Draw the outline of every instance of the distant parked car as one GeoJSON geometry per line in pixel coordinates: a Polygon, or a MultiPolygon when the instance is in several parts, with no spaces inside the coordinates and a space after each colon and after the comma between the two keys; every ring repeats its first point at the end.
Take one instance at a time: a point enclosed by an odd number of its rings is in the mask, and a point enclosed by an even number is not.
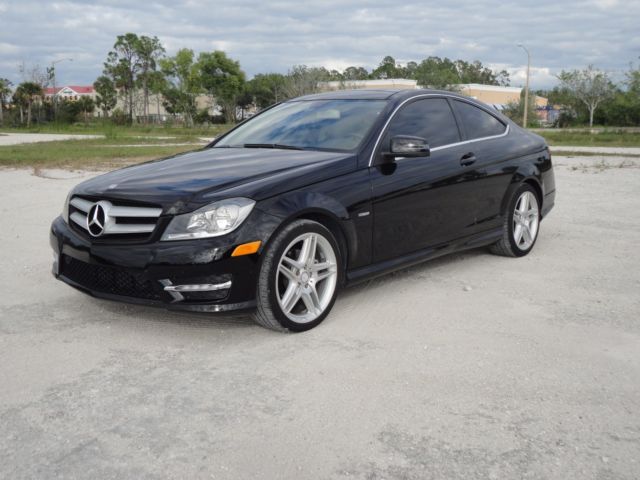
{"type": "Polygon", "coordinates": [[[50,241],[55,253],[54,274],[58,279],[97,297],[200,312],[252,311],[257,322],[268,328],[301,331],[317,326],[328,315],[341,287],[454,251],[484,246],[501,255],[520,257],[532,251],[541,221],[554,205],[555,187],[550,151],[542,138],[522,129],[488,106],[456,94],[431,90],[398,91],[336,91],[302,97],[273,106],[241,124],[201,150],[118,170],[83,182],[70,192],[62,215],[53,222],[50,241]]]}

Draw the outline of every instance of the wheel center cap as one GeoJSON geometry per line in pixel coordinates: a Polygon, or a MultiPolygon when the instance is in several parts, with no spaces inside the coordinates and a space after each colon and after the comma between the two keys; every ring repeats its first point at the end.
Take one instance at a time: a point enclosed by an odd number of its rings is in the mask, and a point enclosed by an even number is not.
{"type": "Polygon", "coordinates": [[[309,280],[309,274],[306,272],[302,272],[300,276],[300,278],[301,282],[306,284],[309,280]]]}

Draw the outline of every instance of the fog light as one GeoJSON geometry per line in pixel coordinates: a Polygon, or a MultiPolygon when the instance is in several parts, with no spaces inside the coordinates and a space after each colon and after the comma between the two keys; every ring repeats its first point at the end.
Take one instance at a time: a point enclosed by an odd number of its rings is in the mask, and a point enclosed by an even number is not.
{"type": "Polygon", "coordinates": [[[169,279],[158,280],[163,286],[164,291],[171,295],[175,301],[181,301],[185,299],[184,295],[188,295],[189,293],[214,292],[231,289],[232,284],[231,280],[225,282],[213,284],[210,283],[206,284],[195,284],[173,285],[169,279]]]}
{"type": "Polygon", "coordinates": [[[232,282],[228,281],[223,283],[217,284],[201,284],[179,285],[166,285],[164,288],[165,291],[183,292],[192,292],[213,291],[227,289],[231,288],[232,282]]]}

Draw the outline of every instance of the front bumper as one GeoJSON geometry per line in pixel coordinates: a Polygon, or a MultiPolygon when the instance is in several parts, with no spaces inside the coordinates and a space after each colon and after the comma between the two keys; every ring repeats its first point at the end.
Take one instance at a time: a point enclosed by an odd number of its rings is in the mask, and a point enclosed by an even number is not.
{"type": "MultiPolygon", "coordinates": [[[[231,258],[231,252],[235,246],[246,241],[241,237],[264,241],[269,234],[249,228],[235,234],[217,238],[140,244],[108,243],[94,243],[73,229],[59,216],[53,222],[50,234],[50,243],[54,251],[53,273],[56,278],[94,297],[139,304],[164,307],[171,310],[211,312],[247,311],[254,308],[257,281],[261,258],[261,251],[255,254],[231,258]],[[176,293],[176,285],[205,285],[212,287],[203,290],[183,289],[176,293]]],[[[261,229],[273,230],[276,224],[267,220],[261,223],[261,229]]]]}

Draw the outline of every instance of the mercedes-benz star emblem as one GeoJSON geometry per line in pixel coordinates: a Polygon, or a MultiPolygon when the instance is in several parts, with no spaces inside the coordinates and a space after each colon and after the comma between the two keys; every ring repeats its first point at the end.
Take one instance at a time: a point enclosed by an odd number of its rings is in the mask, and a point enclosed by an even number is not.
{"type": "Polygon", "coordinates": [[[104,232],[106,221],[106,213],[104,208],[101,204],[97,203],[92,206],[89,211],[87,217],[87,229],[92,236],[97,237],[101,236],[104,232]]]}

